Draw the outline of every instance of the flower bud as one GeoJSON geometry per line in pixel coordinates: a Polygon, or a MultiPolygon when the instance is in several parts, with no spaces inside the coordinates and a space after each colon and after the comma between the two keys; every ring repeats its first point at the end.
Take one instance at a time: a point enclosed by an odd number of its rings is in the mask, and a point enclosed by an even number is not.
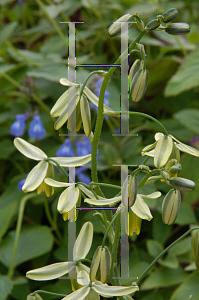
{"type": "Polygon", "coordinates": [[[182,169],[182,167],[180,163],[179,163],[177,164],[176,164],[169,169],[169,173],[174,174],[178,174],[182,169]]]}
{"type": "MultiPolygon", "coordinates": [[[[121,24],[118,22],[132,22],[133,20],[133,16],[130,14],[126,14],[124,15],[118,19],[108,28],[108,32],[111,37],[115,37],[121,34],[121,24]]],[[[128,26],[128,28],[130,28],[132,24],[130,23],[128,26]]]]}
{"type": "Polygon", "coordinates": [[[33,297],[33,295],[29,295],[27,296],[27,300],[43,300],[43,299],[40,295],[36,293],[33,297]]]}
{"type": "Polygon", "coordinates": [[[190,31],[190,25],[186,23],[170,23],[166,25],[165,30],[168,34],[177,35],[184,35],[189,33],[190,31]]]}
{"type": "Polygon", "coordinates": [[[193,191],[196,186],[195,182],[191,181],[193,180],[184,179],[186,178],[176,177],[172,177],[169,181],[170,185],[176,189],[180,190],[181,191],[193,191]]]}
{"type": "Polygon", "coordinates": [[[177,217],[181,201],[181,196],[179,191],[172,189],[166,194],[166,195],[163,201],[162,206],[162,220],[165,224],[169,225],[173,224],[177,217]]]}
{"type": "Polygon", "coordinates": [[[133,78],[131,85],[130,92],[130,96],[133,102],[139,102],[143,97],[146,91],[147,86],[148,82],[148,71],[146,70],[141,69],[137,71],[137,72],[133,78]]]}
{"type": "Polygon", "coordinates": [[[147,23],[146,27],[144,28],[147,30],[153,30],[159,27],[160,25],[160,20],[156,19],[153,20],[147,23]]]}
{"type": "Polygon", "coordinates": [[[80,106],[81,114],[83,125],[84,131],[87,137],[90,136],[91,130],[91,118],[90,107],[88,101],[86,97],[82,96],[80,100],[80,106]]]}
{"type": "Polygon", "coordinates": [[[192,250],[195,263],[197,269],[199,269],[199,230],[196,230],[193,235],[192,238],[192,250]]]}
{"type": "Polygon", "coordinates": [[[111,266],[111,255],[107,247],[105,246],[106,247],[99,246],[95,252],[92,262],[90,270],[90,277],[91,281],[95,281],[95,279],[99,280],[103,283],[106,283],[108,280],[109,275],[111,266]]]}
{"type": "Polygon", "coordinates": [[[131,85],[133,78],[139,69],[143,69],[143,64],[144,62],[139,59],[135,60],[135,61],[131,67],[129,73],[129,84],[131,85]]]}
{"type": "Polygon", "coordinates": [[[176,8],[170,8],[170,9],[166,11],[163,15],[163,19],[165,23],[172,21],[172,20],[178,16],[178,12],[176,8]]]}

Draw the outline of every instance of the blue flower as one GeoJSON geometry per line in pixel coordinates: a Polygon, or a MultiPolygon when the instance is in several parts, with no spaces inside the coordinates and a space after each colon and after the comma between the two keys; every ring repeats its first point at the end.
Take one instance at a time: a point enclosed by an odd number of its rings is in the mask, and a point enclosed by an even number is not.
{"type": "Polygon", "coordinates": [[[74,153],[73,149],[71,145],[70,139],[65,139],[64,144],[57,150],[56,155],[58,157],[73,157],[75,156],[74,153]]]}
{"type": "Polygon", "coordinates": [[[10,128],[10,131],[11,135],[16,136],[14,137],[19,137],[23,135],[25,130],[26,123],[24,122],[27,120],[27,116],[24,114],[18,114],[17,116],[16,114],[16,119],[12,124],[10,128]]]}
{"type": "Polygon", "coordinates": [[[79,181],[84,183],[88,185],[89,185],[89,184],[91,181],[90,177],[83,173],[83,171],[87,170],[88,169],[84,166],[80,167],[76,170],[76,176],[78,177],[79,181]]]}
{"type": "Polygon", "coordinates": [[[43,124],[40,119],[40,116],[37,114],[35,114],[32,121],[29,126],[28,133],[31,138],[40,140],[45,136],[46,132],[45,128],[44,128],[43,124]]]}
{"type": "MultiPolygon", "coordinates": [[[[91,154],[91,144],[88,137],[86,136],[84,136],[84,140],[83,141],[79,141],[75,142],[76,148],[76,152],[77,156],[81,156],[91,154]]],[[[99,159],[99,152],[97,152],[97,159],[99,159]]]]}
{"type": "Polygon", "coordinates": [[[19,181],[17,185],[18,190],[21,190],[22,192],[22,188],[26,180],[27,179],[23,179],[19,181]]]}

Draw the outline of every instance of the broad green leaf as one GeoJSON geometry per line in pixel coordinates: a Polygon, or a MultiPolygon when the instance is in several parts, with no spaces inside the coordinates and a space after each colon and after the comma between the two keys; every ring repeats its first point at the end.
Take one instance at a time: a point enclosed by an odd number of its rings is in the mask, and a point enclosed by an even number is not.
{"type": "MultiPolygon", "coordinates": [[[[53,236],[49,227],[45,226],[26,225],[22,229],[20,234],[16,257],[14,265],[17,266],[24,262],[34,258],[42,255],[48,252],[52,249],[53,241],[53,236]]],[[[0,259],[1,263],[7,267],[10,267],[12,257],[14,240],[16,231],[11,231],[4,240],[0,243],[0,259]]]]}
{"type": "MultiPolygon", "coordinates": [[[[65,167],[72,166],[76,167],[74,166],[80,166],[85,164],[91,161],[91,154],[88,154],[88,155],[77,157],[50,157],[62,166],[65,167]]],[[[56,165],[56,164],[52,162],[52,164],[56,165]]]]}
{"type": "Polygon", "coordinates": [[[176,285],[180,283],[185,279],[186,279],[187,275],[181,268],[175,269],[161,268],[151,273],[144,282],[141,287],[141,290],[145,290],[163,287],[166,287],[176,285]]]}
{"type": "Polygon", "coordinates": [[[160,168],[164,166],[168,160],[169,157],[172,151],[173,147],[173,142],[171,138],[172,137],[167,136],[163,136],[165,137],[159,139],[155,148],[154,161],[154,165],[158,168],[160,168]]]}
{"type": "Polygon", "coordinates": [[[67,296],[62,299],[63,300],[83,300],[88,294],[90,290],[90,287],[84,286],[86,287],[83,287],[79,289],[67,296]]]}
{"type": "Polygon", "coordinates": [[[17,149],[25,156],[34,160],[38,160],[36,161],[42,160],[47,158],[46,154],[40,149],[37,147],[32,145],[21,138],[18,137],[14,139],[14,144],[17,149]]]}
{"type": "Polygon", "coordinates": [[[28,175],[24,184],[22,188],[24,192],[29,192],[35,190],[43,181],[47,173],[47,171],[49,163],[45,161],[41,161],[32,169],[28,175]]]}
{"type": "Polygon", "coordinates": [[[177,269],[179,267],[179,263],[177,258],[173,255],[168,254],[164,260],[163,259],[159,259],[158,262],[161,265],[168,268],[173,269],[177,269]]]}
{"type": "Polygon", "coordinates": [[[85,258],[89,251],[91,247],[93,238],[93,226],[91,222],[86,222],[82,227],[80,232],[77,238],[76,242],[76,246],[74,247],[73,254],[74,259],[78,260],[82,258],[85,258]],[[84,244],[84,247],[81,246],[84,244]]]}
{"type": "Polygon", "coordinates": [[[13,280],[13,288],[11,292],[10,296],[17,300],[26,299],[27,295],[29,295],[31,292],[30,288],[28,284],[28,280],[29,279],[20,277],[13,280]]]}
{"type": "Polygon", "coordinates": [[[171,300],[180,300],[185,299],[198,300],[199,298],[199,290],[198,286],[199,278],[199,271],[197,271],[188,276],[187,278],[174,292],[171,297],[171,300]],[[190,298],[188,297],[193,296],[190,298]]]}
{"type": "Polygon", "coordinates": [[[138,194],[135,202],[135,203],[131,208],[131,209],[136,215],[142,219],[145,219],[149,221],[154,217],[151,214],[150,210],[148,206],[144,201],[138,194]]]}
{"type": "Polygon", "coordinates": [[[158,242],[154,240],[147,240],[146,242],[148,253],[153,257],[157,257],[164,249],[162,245],[163,244],[161,244],[158,242]]]}
{"type": "MultiPolygon", "coordinates": [[[[0,209],[0,241],[3,235],[4,235],[9,227],[10,224],[13,219],[13,217],[15,213],[15,211],[18,205],[18,200],[17,202],[15,198],[15,202],[9,203],[4,207],[0,209]]],[[[13,194],[13,190],[11,190],[12,192],[13,194]]],[[[21,195],[22,197],[22,192],[21,195]]],[[[1,200],[2,196],[0,199],[1,200]]]]}
{"type": "Polygon", "coordinates": [[[135,292],[139,290],[138,286],[131,286],[127,287],[123,286],[110,286],[103,284],[98,285],[98,284],[94,283],[92,287],[97,293],[103,296],[120,296],[130,294],[135,292]]]}
{"type": "Polygon", "coordinates": [[[9,139],[5,139],[1,141],[0,144],[0,149],[2,149],[4,150],[0,152],[0,159],[5,159],[9,157],[15,150],[15,148],[12,142],[9,139]]]}
{"type": "Polygon", "coordinates": [[[13,283],[12,283],[11,279],[6,276],[4,276],[0,275],[0,300],[6,300],[11,291],[13,287],[13,283]]]}
{"type": "Polygon", "coordinates": [[[33,270],[31,270],[26,273],[26,277],[30,278],[29,279],[41,281],[49,280],[58,278],[71,271],[75,266],[76,265],[72,262],[59,262],[61,263],[57,263],[53,264],[40,268],[33,270]]]}
{"type": "MultiPolygon", "coordinates": [[[[98,107],[99,99],[89,88],[85,86],[84,90],[83,92],[90,101],[98,107]]],[[[103,105],[104,109],[105,112],[110,111],[112,110],[107,106],[105,104],[103,105]]]]}
{"type": "Polygon", "coordinates": [[[172,76],[167,85],[165,91],[165,95],[168,96],[174,96],[198,86],[199,84],[199,49],[196,49],[196,50],[186,57],[186,60],[178,70],[175,74],[176,75],[172,76]]]}
{"type": "Polygon", "coordinates": [[[184,254],[191,250],[191,244],[192,236],[191,238],[190,236],[185,238],[181,241],[180,241],[169,250],[168,252],[170,255],[174,255],[176,256],[184,254]]]}
{"type": "Polygon", "coordinates": [[[172,227],[167,225],[162,222],[162,218],[160,213],[157,211],[153,213],[154,217],[152,225],[154,227],[152,228],[153,234],[153,239],[154,239],[164,245],[171,231],[172,227]],[[164,232],[164,235],[161,233],[164,232]]]}
{"type": "Polygon", "coordinates": [[[174,114],[174,118],[178,120],[180,124],[181,124],[185,127],[189,129],[193,132],[197,134],[199,134],[199,109],[195,109],[197,108],[193,109],[187,109],[181,110],[174,114]]]}
{"type": "Polygon", "coordinates": [[[192,223],[192,224],[197,223],[196,217],[193,210],[192,206],[189,203],[183,202],[182,201],[180,209],[178,213],[177,219],[176,219],[175,223],[179,225],[188,225],[192,223]]]}
{"type": "Polygon", "coordinates": [[[10,38],[15,30],[17,25],[17,22],[12,22],[10,23],[9,23],[3,26],[1,30],[0,31],[0,45],[2,45],[4,41],[10,39],[10,38]]]}
{"type": "Polygon", "coordinates": [[[51,186],[56,187],[68,187],[72,185],[73,185],[73,183],[61,182],[55,180],[50,178],[47,178],[43,181],[45,181],[45,183],[51,186]]]}

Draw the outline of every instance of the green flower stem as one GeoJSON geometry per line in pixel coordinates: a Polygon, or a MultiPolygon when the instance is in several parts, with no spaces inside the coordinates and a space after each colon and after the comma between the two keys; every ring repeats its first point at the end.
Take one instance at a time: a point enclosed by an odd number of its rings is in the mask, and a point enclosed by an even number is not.
{"type": "Polygon", "coordinates": [[[153,117],[147,114],[139,112],[129,112],[131,111],[127,112],[129,111],[125,112],[115,111],[113,112],[104,112],[103,115],[110,115],[119,116],[120,114],[124,114],[137,115],[145,117],[152,120],[153,121],[159,125],[162,129],[165,135],[168,135],[168,133],[166,129],[161,122],[156,119],[153,117]]]}
{"type": "Polygon", "coordinates": [[[146,174],[139,184],[138,187],[138,189],[142,189],[140,188],[143,187],[148,178],[155,173],[160,171],[160,169],[157,169],[150,171],[150,173],[146,174]]]}
{"type": "Polygon", "coordinates": [[[102,247],[106,246],[105,245],[106,239],[110,229],[111,229],[112,226],[115,221],[120,214],[120,211],[116,213],[109,225],[105,233],[102,243],[102,247]]]}
{"type": "Polygon", "coordinates": [[[67,180],[69,176],[62,166],[58,165],[60,164],[58,163],[54,160],[51,158],[47,158],[46,161],[50,161],[54,162],[61,171],[67,178],[67,180]]]}
{"type": "Polygon", "coordinates": [[[187,236],[190,232],[194,230],[199,229],[199,227],[194,227],[189,230],[176,240],[170,245],[162,252],[157,256],[154,260],[142,274],[139,278],[136,283],[137,283],[137,285],[140,283],[147,273],[160,258],[171,248],[180,241],[187,236]]]}
{"type": "Polygon", "coordinates": [[[41,293],[55,296],[63,297],[66,297],[68,295],[62,294],[54,293],[46,291],[40,290],[38,290],[30,294],[30,296],[35,296],[33,295],[41,293]]]}
{"type": "Polygon", "coordinates": [[[61,30],[53,18],[49,15],[47,9],[46,11],[45,5],[41,2],[43,1],[37,0],[36,1],[38,5],[43,11],[48,19],[50,21],[54,28],[57,32],[58,34],[61,38],[63,42],[67,48],[68,50],[68,42],[66,37],[61,30]]]}
{"type": "Polygon", "coordinates": [[[10,266],[8,272],[7,276],[11,279],[14,273],[15,265],[14,265],[17,252],[17,250],[20,234],[21,229],[22,225],[24,211],[26,202],[30,199],[36,197],[37,195],[37,193],[31,193],[29,194],[24,196],[21,201],[19,209],[18,217],[17,221],[17,225],[16,230],[14,243],[12,257],[10,266]]]}
{"type": "MultiPolygon", "coordinates": [[[[116,280],[113,280],[114,274],[114,265],[116,260],[118,248],[118,245],[120,237],[120,233],[121,219],[121,214],[120,216],[117,220],[115,230],[115,235],[114,242],[112,247],[111,256],[112,259],[110,273],[110,280],[112,284],[112,280],[114,281],[116,280]]],[[[115,282],[114,283],[115,285],[115,282]]]]}
{"type": "Polygon", "coordinates": [[[88,259],[80,259],[76,261],[76,265],[81,262],[86,262],[90,264],[92,263],[92,261],[88,259]]]}
{"type": "Polygon", "coordinates": [[[109,187],[117,189],[121,189],[121,186],[114,185],[110,184],[102,183],[94,182],[90,182],[89,185],[97,185],[102,186],[109,187]]]}
{"type": "MultiPolygon", "coordinates": [[[[97,167],[97,149],[100,136],[103,123],[103,106],[105,91],[109,80],[116,69],[117,67],[116,68],[115,66],[110,68],[108,72],[104,78],[101,88],[99,98],[98,111],[96,124],[94,134],[92,145],[92,160],[91,165],[92,181],[94,182],[98,182],[97,167]]],[[[141,32],[140,33],[135,40],[131,44],[129,48],[129,53],[133,50],[135,46],[146,32],[145,30],[141,32]]],[[[128,49],[126,49],[116,61],[115,64],[117,64],[121,62],[124,57],[128,56],[128,49]]],[[[99,187],[97,185],[96,190],[101,196],[101,191],[99,187]]]]}
{"type": "Polygon", "coordinates": [[[138,51],[140,50],[135,49],[133,50],[132,50],[130,54],[134,53],[138,54],[140,60],[142,60],[142,57],[140,52],[138,51]]]}
{"type": "Polygon", "coordinates": [[[81,87],[80,94],[80,99],[83,93],[84,87],[85,89],[86,84],[91,76],[95,74],[99,74],[99,70],[95,71],[94,71],[89,74],[84,83],[81,87]]]}

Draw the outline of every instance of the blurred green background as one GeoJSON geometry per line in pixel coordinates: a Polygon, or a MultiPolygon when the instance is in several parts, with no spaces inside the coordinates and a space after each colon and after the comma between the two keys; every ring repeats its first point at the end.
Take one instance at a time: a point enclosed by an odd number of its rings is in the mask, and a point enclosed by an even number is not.
{"type": "MultiPolygon", "coordinates": [[[[50,117],[49,111],[65,89],[59,82],[60,77],[68,77],[68,25],[59,23],[65,21],[81,21],[85,24],[76,24],[76,52],[77,64],[112,64],[120,54],[120,38],[110,38],[107,29],[111,23],[126,13],[134,14],[138,12],[145,24],[159,14],[163,14],[169,8],[176,7],[180,13],[174,22],[185,22],[191,25],[191,32],[185,36],[173,36],[161,31],[153,31],[145,35],[140,42],[144,44],[147,56],[147,68],[149,72],[149,82],[145,97],[138,103],[130,103],[130,110],[143,112],[151,115],[160,120],[170,133],[181,141],[198,148],[199,120],[199,1],[178,1],[80,0],[46,0],[26,1],[0,0],[0,149],[1,168],[0,175],[0,300],[12,299],[25,300],[29,292],[39,289],[66,294],[72,290],[67,280],[56,280],[49,282],[36,282],[26,279],[25,274],[28,270],[44,266],[51,263],[68,260],[67,249],[67,224],[58,213],[56,207],[61,189],[55,189],[55,194],[48,199],[53,219],[64,237],[64,243],[57,242],[54,231],[47,219],[44,208],[44,193],[28,201],[25,210],[15,265],[14,277],[10,279],[6,276],[11,260],[19,205],[24,193],[17,188],[19,180],[26,178],[27,173],[35,166],[35,162],[26,158],[17,151],[12,143],[14,138],[10,133],[10,127],[13,123],[17,114],[25,114],[29,116],[22,138],[39,147],[49,156],[54,156],[65,139],[58,134],[67,132],[66,124],[58,133],[53,127],[55,120],[50,117]],[[28,129],[34,113],[38,113],[46,130],[46,136],[40,140],[29,138],[28,129]]],[[[158,254],[172,242],[199,221],[199,159],[182,153],[181,158],[182,169],[180,176],[196,181],[197,187],[193,192],[183,194],[179,215],[174,225],[168,226],[161,222],[161,203],[164,195],[170,188],[162,182],[145,186],[141,192],[149,193],[159,189],[163,195],[160,199],[147,201],[154,217],[150,223],[143,221],[140,235],[130,237],[130,276],[139,276],[158,254]]],[[[134,300],[199,300],[199,271],[195,270],[191,248],[191,237],[187,237],[164,256],[149,273],[140,286],[140,292],[135,295],[134,300]]],[[[116,117],[105,120],[99,146],[99,181],[120,185],[120,170],[111,165],[116,164],[140,164],[144,161],[140,153],[143,147],[154,142],[154,134],[160,130],[156,124],[140,117],[130,117],[130,131],[139,135],[131,138],[113,138],[112,134],[119,126],[119,121],[116,117]]],[[[96,248],[102,241],[104,229],[92,212],[80,211],[77,222],[77,234],[85,221],[92,220],[94,227],[95,237],[88,258],[91,259],[96,248]]],[[[110,107],[114,110],[119,110],[120,102],[120,71],[116,70],[108,85],[110,107]]],[[[83,83],[87,75],[96,68],[77,68],[77,83],[83,83]]],[[[129,42],[133,41],[139,32],[133,25],[129,31],[129,42]]],[[[103,188],[105,195],[112,198],[115,194],[115,190],[103,188]]],[[[55,178],[63,182],[63,175],[56,169],[55,178]]],[[[94,131],[96,112],[92,110],[92,130],[94,131]]],[[[71,142],[75,153],[75,142],[82,137],[72,137],[71,142]]],[[[131,54],[129,61],[129,67],[137,57],[131,54]]],[[[88,83],[92,87],[96,81],[91,78],[88,83]]],[[[42,296],[46,300],[55,298],[48,296],[42,296]]],[[[153,167],[153,162],[150,158],[148,165],[153,167]]],[[[128,279],[121,284],[131,284],[128,279]]],[[[89,168],[85,174],[90,177],[89,168]]]]}

